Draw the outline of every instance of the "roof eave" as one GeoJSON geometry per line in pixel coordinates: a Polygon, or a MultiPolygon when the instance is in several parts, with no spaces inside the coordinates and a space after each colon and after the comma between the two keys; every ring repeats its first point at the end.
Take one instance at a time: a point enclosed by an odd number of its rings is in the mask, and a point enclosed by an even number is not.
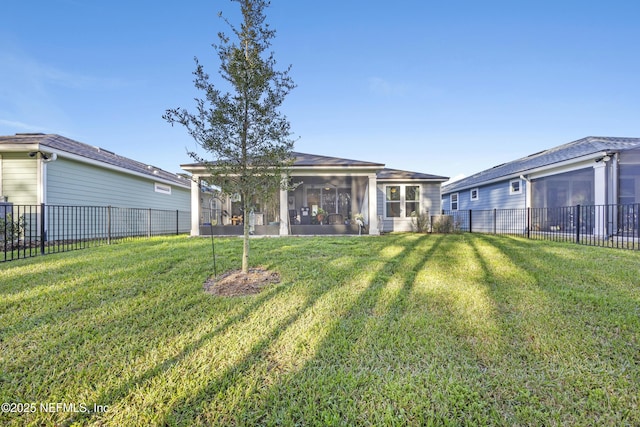
{"type": "Polygon", "coordinates": [[[0,147],[2,148],[1,152],[27,152],[36,151],[40,150],[41,145],[37,143],[32,143],[28,144],[2,144],[0,147]]]}
{"type": "Polygon", "coordinates": [[[378,178],[378,181],[383,182],[404,182],[408,181],[417,182],[446,182],[449,178],[442,177],[440,178],[416,178],[407,177],[403,178],[378,178]]]}
{"type": "MultiPolygon", "coordinates": [[[[569,165],[596,159],[607,155],[611,151],[603,151],[563,161],[542,166],[532,169],[526,169],[489,180],[477,182],[472,184],[464,185],[460,187],[454,187],[451,191],[445,185],[443,188],[443,194],[447,194],[460,191],[487,185],[519,177],[525,175],[534,174],[550,170],[564,167],[569,165]]],[[[450,185],[455,186],[456,182],[450,185]]]]}
{"type": "MultiPolygon", "coordinates": [[[[287,168],[292,174],[322,172],[338,172],[342,173],[347,172],[375,173],[382,169],[385,165],[338,165],[314,166],[310,165],[306,166],[296,166],[294,165],[287,168]]],[[[183,164],[179,167],[188,172],[195,174],[209,173],[207,172],[216,166],[203,164],[183,164]]]]}
{"type": "Polygon", "coordinates": [[[58,155],[58,157],[65,158],[87,164],[100,167],[134,176],[141,177],[150,180],[171,185],[180,186],[186,189],[190,188],[190,183],[186,178],[184,183],[177,182],[160,176],[147,174],[135,171],[108,163],[86,157],[50,147],[40,144],[40,151],[44,150],[58,155]]]}

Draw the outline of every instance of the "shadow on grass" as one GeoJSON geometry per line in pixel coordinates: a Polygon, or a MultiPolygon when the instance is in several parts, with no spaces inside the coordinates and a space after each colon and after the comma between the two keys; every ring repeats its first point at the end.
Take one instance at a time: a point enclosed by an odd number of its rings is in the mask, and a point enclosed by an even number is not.
{"type": "MultiPolygon", "coordinates": [[[[527,327],[526,316],[537,314],[545,318],[567,308],[554,300],[557,290],[539,278],[549,270],[532,253],[527,242],[500,240],[492,236],[421,236],[411,234],[376,238],[322,239],[322,243],[304,239],[268,239],[252,242],[252,263],[265,263],[282,273],[284,281],[256,296],[210,303],[194,296],[195,286],[162,284],[163,277],[201,277],[209,268],[188,259],[206,256],[209,241],[198,242],[196,253],[192,251],[156,261],[142,270],[153,270],[158,275],[144,279],[160,293],[115,315],[106,314],[79,327],[80,336],[71,334],[45,352],[56,360],[54,353],[79,344],[85,353],[97,345],[76,340],[105,320],[118,331],[126,330],[126,340],[136,342],[132,348],[143,351],[170,344],[176,349],[161,352],[162,356],[121,381],[97,375],[99,392],[87,404],[132,407],[132,412],[121,418],[134,423],[135,411],[155,411],[150,420],[154,424],[181,425],[222,423],[239,424],[416,424],[466,422],[473,424],[544,421],[544,412],[555,409],[526,400],[547,398],[542,392],[550,378],[527,378],[534,370],[544,368],[545,359],[527,327]],[[206,367],[207,361],[226,357],[216,347],[252,321],[267,316],[255,334],[244,333],[250,339],[228,366],[216,371],[206,367]],[[456,299],[456,292],[471,286],[487,305],[485,313],[456,299]],[[501,418],[495,411],[511,414],[520,409],[540,412],[525,418],[501,418]],[[276,304],[287,304],[291,309],[268,318],[276,304]],[[528,381],[539,389],[519,389],[518,380],[528,381]],[[425,282],[423,276],[443,280],[436,292],[433,283],[425,282]],[[527,307],[531,296],[539,296],[539,306],[527,307]],[[221,323],[202,328],[215,315],[221,323]],[[442,277],[425,275],[436,268],[442,271],[442,277]],[[300,346],[281,358],[279,352],[288,353],[287,345],[300,346]],[[145,402],[129,402],[143,395],[145,402]],[[188,271],[198,264],[197,274],[188,271]],[[163,318],[163,305],[169,315],[163,318]],[[148,340],[147,331],[156,335],[148,340]],[[192,381],[199,374],[202,381],[192,381]]],[[[233,267],[241,240],[227,241],[221,249],[220,270],[233,267]]],[[[79,422],[114,422],[118,414],[109,413],[101,415],[80,415],[79,422]]],[[[72,315],[77,320],[101,306],[87,298],[72,315]]],[[[101,355],[93,362],[107,366],[122,357],[116,350],[115,356],[101,355]]],[[[116,296],[112,307],[144,290],[139,286],[135,293],[116,296]]],[[[619,331],[621,338],[637,335],[639,328],[619,331]]],[[[117,346],[122,337],[107,336],[117,346]]],[[[148,252],[171,250],[160,246],[148,252]]],[[[558,407],[572,405],[567,401],[559,401],[558,407]]]]}
{"type": "Polygon", "coordinates": [[[104,248],[91,254],[87,252],[80,255],[81,259],[77,260],[78,254],[67,254],[63,256],[76,256],[71,260],[59,260],[54,257],[33,260],[37,267],[33,271],[22,268],[8,271],[19,285],[15,286],[17,292],[5,293],[0,290],[0,309],[11,321],[3,322],[0,334],[9,337],[14,335],[27,333],[33,329],[48,324],[57,324],[60,320],[68,319],[71,314],[75,317],[86,314],[90,321],[94,315],[94,311],[102,312],[109,311],[109,307],[117,307],[135,302],[134,298],[146,297],[149,293],[143,282],[149,278],[135,273],[145,270],[154,272],[153,278],[157,279],[176,265],[180,265],[191,257],[187,249],[191,247],[180,242],[172,242],[172,250],[183,248],[182,252],[171,258],[171,262],[164,261],[162,257],[152,257],[142,262],[135,261],[144,257],[144,253],[156,253],[158,244],[167,247],[166,242],[147,241],[144,245],[136,244],[137,252],[121,252],[122,246],[115,248],[104,248]],[[92,268],[93,264],[100,266],[106,263],[108,267],[92,268]],[[123,283],[114,287],[113,283],[123,283]]]}
{"type": "Polygon", "coordinates": [[[505,353],[505,365],[515,372],[521,371],[529,386],[525,389],[514,386],[511,391],[510,410],[527,420],[543,422],[553,419],[560,424],[580,424],[585,420],[599,420],[600,424],[620,425],[633,424],[630,408],[637,404],[638,388],[640,374],[629,372],[629,362],[635,359],[636,366],[640,360],[640,344],[637,338],[640,329],[639,306],[630,299],[630,288],[640,288],[628,282],[617,285],[616,269],[635,268],[622,262],[607,275],[599,275],[598,265],[589,258],[599,256],[601,262],[613,253],[605,248],[585,248],[568,243],[548,244],[532,244],[513,237],[477,235],[473,243],[474,251],[486,274],[485,282],[497,284],[488,288],[493,298],[498,304],[510,355],[505,353]],[[519,274],[508,275],[508,269],[519,274]]]}
{"type": "MultiPolygon", "coordinates": [[[[274,343],[304,316],[309,315],[324,297],[335,289],[350,285],[334,281],[332,284],[310,289],[302,306],[273,326],[265,338],[254,344],[244,357],[233,366],[224,371],[219,377],[208,383],[194,395],[174,403],[173,409],[164,419],[165,424],[188,423],[194,418],[206,417],[204,408],[216,396],[224,395],[227,390],[237,385],[241,378],[253,370],[255,366],[264,363],[268,359],[274,343]],[[203,408],[200,413],[192,413],[193,408],[203,408]]],[[[353,317],[366,316],[375,306],[389,276],[396,273],[398,259],[420,243],[423,239],[416,239],[411,245],[404,247],[400,253],[385,258],[381,265],[360,264],[362,271],[377,271],[368,281],[356,300],[345,310],[342,318],[331,320],[338,325],[325,336],[317,354],[323,354],[325,346],[331,346],[337,335],[342,333],[341,325],[345,322],[351,323],[353,317]]],[[[246,423],[251,424],[260,423],[268,408],[262,408],[251,414],[242,413],[242,407],[236,415],[222,414],[221,419],[209,420],[204,423],[246,423]]],[[[402,311],[402,302],[410,291],[410,280],[407,280],[396,300],[397,307],[392,307],[396,311],[402,311]]],[[[352,350],[359,338],[355,336],[346,337],[346,346],[340,348],[339,358],[343,357],[352,350]]],[[[325,273],[329,274],[326,260],[336,257],[319,252],[314,254],[324,267],[325,273]]],[[[275,384],[270,387],[278,387],[290,374],[285,374],[272,378],[275,384]]],[[[307,364],[313,364],[313,360],[306,360],[307,364]]],[[[413,270],[408,267],[409,277],[413,270]]],[[[341,276],[336,272],[332,272],[336,276],[341,276]]],[[[268,376],[274,374],[267,371],[268,376]]]]}
{"type": "Polygon", "coordinates": [[[256,309],[270,301],[284,291],[285,287],[277,287],[270,292],[263,293],[258,296],[239,313],[230,317],[224,322],[211,331],[184,346],[179,353],[172,357],[166,359],[161,363],[139,375],[125,382],[118,386],[100,394],[90,406],[94,404],[111,406],[127,396],[133,390],[143,387],[157,377],[168,371],[194,353],[200,350],[204,345],[215,337],[224,334],[235,325],[240,323],[247,319],[256,309]]]}
{"type": "MultiPolygon", "coordinates": [[[[273,384],[269,388],[271,395],[282,387],[286,390],[286,383],[298,375],[305,375],[305,370],[317,364],[340,364],[345,362],[355,350],[374,335],[376,331],[360,331],[359,326],[365,326],[369,319],[374,319],[373,327],[386,331],[398,318],[403,316],[416,274],[438,248],[443,237],[437,237],[425,253],[415,249],[427,242],[433,240],[426,236],[394,236],[377,247],[373,241],[368,250],[378,249],[387,252],[380,256],[384,261],[360,264],[362,271],[371,274],[360,293],[345,307],[335,312],[343,314],[332,319],[333,328],[324,335],[315,352],[302,366],[285,375],[280,375],[270,380],[273,384]],[[385,304],[384,311],[379,310],[381,295],[393,279],[399,288],[390,302],[385,304]],[[389,245],[397,247],[388,251],[389,245]]],[[[203,408],[217,396],[222,395],[255,367],[267,360],[275,342],[303,316],[308,314],[335,287],[351,286],[346,283],[333,282],[308,293],[305,303],[297,310],[273,327],[267,336],[254,345],[240,361],[225,371],[220,377],[204,386],[197,394],[177,402],[173,406],[174,410],[165,417],[164,424],[184,423],[193,417],[200,419],[207,416],[204,409],[199,413],[183,413],[184,408],[203,408]]],[[[220,419],[207,419],[204,423],[246,423],[250,425],[263,422],[270,408],[265,401],[265,406],[253,408],[249,414],[246,407],[237,408],[238,412],[223,414],[220,419]]],[[[302,415],[294,422],[305,423],[322,422],[322,413],[326,408],[325,402],[315,402],[310,395],[307,403],[314,408],[316,419],[307,419],[302,415]]],[[[324,266],[325,276],[336,277],[327,271],[331,256],[325,257],[320,253],[314,253],[314,258],[324,266]]],[[[292,406],[291,411],[301,410],[292,406]]],[[[354,421],[343,418],[342,422],[354,421]]],[[[348,400],[350,396],[339,396],[348,400]]]]}
{"type": "MultiPolygon", "coordinates": [[[[152,383],[154,379],[159,377],[171,370],[192,355],[198,352],[216,337],[226,333],[236,325],[240,325],[261,308],[266,305],[277,296],[281,295],[286,288],[286,285],[279,285],[254,297],[235,300],[242,304],[250,301],[239,313],[230,317],[220,326],[182,347],[179,353],[172,357],[168,358],[161,363],[125,382],[100,394],[91,402],[89,406],[94,404],[112,406],[126,398],[132,391],[144,388],[152,383]]],[[[275,326],[266,338],[260,341],[248,354],[217,381],[214,388],[218,388],[237,372],[250,366],[256,355],[268,347],[271,342],[278,337],[280,333],[293,323],[304,310],[303,308],[275,326]]],[[[327,257],[337,258],[337,254],[323,254],[318,252],[311,262],[311,270],[326,272],[325,263],[327,257]]],[[[310,306],[332,287],[314,286],[308,293],[308,300],[306,306],[310,306]]],[[[139,311],[127,310],[122,322],[128,322],[139,318],[144,309],[139,311]]],[[[229,262],[222,262],[221,270],[230,266],[229,262]]],[[[135,336],[131,330],[127,333],[135,341],[135,336]]],[[[255,257],[255,262],[261,262],[263,257],[255,257]]],[[[80,417],[86,419],[90,416],[86,414],[80,417]]],[[[234,251],[227,251],[227,256],[234,251]]]]}

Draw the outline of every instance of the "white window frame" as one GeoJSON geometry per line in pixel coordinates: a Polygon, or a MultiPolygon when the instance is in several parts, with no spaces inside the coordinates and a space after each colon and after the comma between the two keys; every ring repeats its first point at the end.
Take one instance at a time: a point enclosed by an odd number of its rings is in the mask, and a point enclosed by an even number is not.
{"type": "Polygon", "coordinates": [[[409,202],[416,202],[418,205],[418,209],[422,210],[423,202],[423,188],[421,183],[410,183],[402,184],[391,183],[383,185],[384,197],[384,218],[390,220],[411,219],[411,212],[406,212],[406,205],[407,201],[406,196],[406,187],[418,187],[418,200],[409,200],[409,202]],[[388,187],[399,187],[400,197],[398,201],[390,201],[393,203],[399,203],[400,216],[392,217],[387,216],[387,203],[389,202],[386,197],[388,187]]]}
{"type": "Polygon", "coordinates": [[[474,188],[470,190],[470,201],[475,201],[479,200],[479,188],[474,188]],[[475,193],[475,198],[474,195],[474,191],[475,193]]]}
{"type": "Polygon", "coordinates": [[[399,184],[388,184],[384,186],[384,215],[385,219],[399,219],[404,217],[404,209],[402,204],[404,199],[403,190],[403,185],[399,184]],[[398,200],[391,200],[387,199],[388,189],[392,187],[398,187],[399,196],[398,200]],[[387,216],[388,211],[387,207],[389,203],[398,204],[399,216],[387,216]]]}
{"type": "Polygon", "coordinates": [[[453,211],[458,211],[459,207],[459,193],[452,193],[450,196],[450,210],[453,211]],[[454,206],[454,201],[453,199],[455,195],[455,209],[454,206]]]}
{"type": "Polygon", "coordinates": [[[517,178],[518,179],[514,179],[510,180],[509,185],[509,193],[510,195],[521,194],[522,192],[522,184],[521,179],[517,178]],[[514,191],[514,184],[518,182],[518,189],[514,191]]]}
{"type": "Polygon", "coordinates": [[[402,207],[404,210],[404,217],[408,218],[412,217],[411,212],[407,212],[407,203],[417,203],[417,210],[416,215],[420,214],[422,206],[421,201],[422,203],[422,188],[420,184],[406,184],[402,186],[401,195],[402,203],[402,207]],[[407,187],[416,187],[417,195],[417,200],[413,199],[407,200],[407,187]]]}

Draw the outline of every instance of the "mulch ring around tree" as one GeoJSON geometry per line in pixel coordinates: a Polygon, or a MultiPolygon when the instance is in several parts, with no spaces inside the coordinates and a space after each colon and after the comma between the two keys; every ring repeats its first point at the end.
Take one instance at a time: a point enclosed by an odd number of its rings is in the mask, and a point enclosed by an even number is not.
{"type": "Polygon", "coordinates": [[[237,296],[257,294],[267,285],[281,282],[279,273],[260,267],[256,268],[250,268],[246,274],[239,270],[233,270],[225,273],[217,277],[211,277],[204,282],[204,291],[213,295],[220,296],[237,296]]]}

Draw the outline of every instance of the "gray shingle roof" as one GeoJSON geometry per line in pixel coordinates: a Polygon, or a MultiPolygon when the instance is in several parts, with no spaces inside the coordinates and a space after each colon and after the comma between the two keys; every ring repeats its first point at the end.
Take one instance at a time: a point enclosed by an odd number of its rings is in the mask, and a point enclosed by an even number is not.
{"type": "Polygon", "coordinates": [[[591,136],[585,138],[542,151],[480,172],[442,187],[442,193],[449,193],[481,184],[488,181],[520,174],[530,170],[566,161],[601,152],[618,152],[640,147],[640,138],[602,137],[595,137],[591,136]]]}
{"type": "Polygon", "coordinates": [[[439,181],[443,182],[449,179],[448,177],[434,175],[415,172],[393,169],[385,168],[377,173],[377,178],[380,180],[397,180],[401,179],[406,180],[424,180],[439,181]]]}
{"type": "Polygon", "coordinates": [[[295,167],[333,166],[352,167],[384,167],[384,164],[372,162],[347,159],[327,156],[295,152],[292,153],[295,159],[293,165],[295,167]]]}
{"type": "Polygon", "coordinates": [[[0,136],[0,150],[3,144],[32,145],[37,145],[41,151],[47,151],[47,148],[58,151],[72,154],[103,163],[121,168],[157,179],[162,179],[183,186],[189,186],[189,180],[176,174],[168,172],[156,167],[118,155],[108,150],[83,143],[55,134],[17,134],[13,136],[0,136]]]}
{"type": "MultiPolygon", "coordinates": [[[[426,174],[422,173],[385,168],[383,163],[356,160],[327,156],[296,152],[291,152],[294,159],[293,164],[293,168],[358,168],[356,167],[377,169],[377,178],[381,180],[394,180],[398,179],[411,180],[427,180],[445,182],[449,177],[426,174]]],[[[181,166],[186,170],[203,167],[202,163],[186,164],[181,166]]]]}
{"type": "MultiPolygon", "coordinates": [[[[354,160],[327,156],[310,154],[297,152],[292,152],[293,159],[293,167],[298,167],[302,168],[307,167],[358,167],[379,168],[383,168],[384,164],[365,161],[354,160]]],[[[206,163],[194,163],[192,164],[183,164],[180,166],[186,170],[196,168],[205,167],[206,163]]],[[[213,162],[209,164],[216,164],[213,162]]]]}

